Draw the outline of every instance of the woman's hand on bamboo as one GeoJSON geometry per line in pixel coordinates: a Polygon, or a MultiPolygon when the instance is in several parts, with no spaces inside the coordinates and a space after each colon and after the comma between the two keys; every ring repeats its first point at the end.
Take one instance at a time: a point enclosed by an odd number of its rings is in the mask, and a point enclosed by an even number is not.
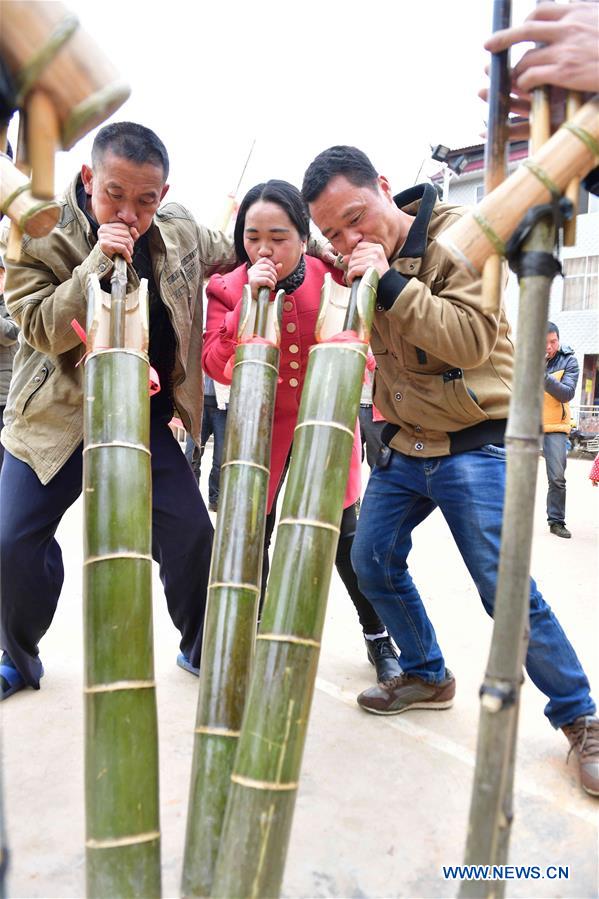
{"type": "Polygon", "coordinates": [[[115,255],[122,255],[128,263],[132,263],[134,244],[140,235],[136,228],[128,226],[121,222],[111,222],[99,226],[98,233],[98,242],[103,253],[112,259],[115,255]]]}
{"type": "Polygon", "coordinates": [[[261,288],[267,287],[271,292],[275,290],[279,277],[279,273],[282,267],[281,263],[274,264],[270,258],[265,257],[259,259],[248,271],[248,280],[253,298],[257,300],[258,292],[261,288]]]}
{"type": "Polygon", "coordinates": [[[347,268],[347,281],[351,284],[354,279],[363,276],[369,267],[373,267],[381,278],[390,268],[383,246],[377,243],[372,243],[365,241],[360,241],[353,250],[352,253],[344,257],[344,262],[347,268]]]}

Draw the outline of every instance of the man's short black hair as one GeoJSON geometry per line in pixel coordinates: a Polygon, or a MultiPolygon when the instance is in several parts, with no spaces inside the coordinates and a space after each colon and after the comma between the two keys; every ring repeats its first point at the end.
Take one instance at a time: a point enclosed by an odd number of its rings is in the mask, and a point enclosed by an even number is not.
{"type": "Polygon", "coordinates": [[[140,165],[146,163],[162,167],[165,183],[169,172],[169,158],[166,148],[163,143],[153,131],[142,125],[131,122],[119,122],[104,126],[97,134],[94,140],[92,148],[92,167],[100,164],[107,150],[121,158],[125,159],[140,165]]]}
{"type": "Polygon", "coordinates": [[[555,333],[558,338],[559,338],[559,330],[557,326],[557,325],[550,321],[548,321],[547,326],[547,334],[554,333],[555,333]]]}
{"type": "Polygon", "coordinates": [[[300,192],[295,186],[288,182],[275,179],[256,185],[247,192],[240,205],[237,215],[234,231],[234,243],[236,252],[239,259],[244,262],[250,261],[244,246],[244,233],[246,216],[249,209],[260,200],[276,204],[286,213],[298,232],[301,240],[308,240],[310,227],[308,210],[300,192]]]}
{"type": "Polygon", "coordinates": [[[376,188],[378,177],[378,173],[370,160],[363,151],[351,146],[336,145],[320,153],[309,166],[305,173],[302,188],[302,194],[306,202],[310,203],[317,199],[333,178],[339,175],[343,176],[352,184],[357,187],[370,186],[376,188]]]}

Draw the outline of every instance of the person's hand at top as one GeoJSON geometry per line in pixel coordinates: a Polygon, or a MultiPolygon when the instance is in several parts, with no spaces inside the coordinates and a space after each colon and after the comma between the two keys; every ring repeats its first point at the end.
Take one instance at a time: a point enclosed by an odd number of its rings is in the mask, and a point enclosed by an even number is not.
{"type": "Polygon", "coordinates": [[[539,4],[523,23],[494,33],[485,44],[485,48],[493,53],[502,51],[517,43],[532,41],[545,45],[529,49],[512,70],[512,88],[521,93],[526,93],[539,86],[546,85],[585,92],[599,92],[599,2],[582,2],[567,4],[549,2],[539,4]]]}
{"type": "Polygon", "coordinates": [[[98,242],[103,253],[107,256],[111,258],[118,254],[124,257],[127,263],[131,263],[133,254],[134,244],[139,238],[139,233],[135,227],[130,227],[122,222],[109,222],[99,226],[98,231],[98,242]]]}
{"type": "Polygon", "coordinates": [[[350,254],[344,257],[344,262],[346,266],[346,275],[348,283],[352,283],[355,278],[363,276],[368,268],[373,267],[381,278],[390,268],[383,246],[377,243],[371,243],[362,239],[354,248],[350,254]]]}
{"type": "Polygon", "coordinates": [[[250,286],[252,297],[257,300],[259,290],[266,286],[271,292],[275,290],[279,277],[279,273],[282,268],[282,263],[275,264],[269,257],[262,257],[257,260],[255,264],[250,267],[248,271],[248,282],[250,286]]]}

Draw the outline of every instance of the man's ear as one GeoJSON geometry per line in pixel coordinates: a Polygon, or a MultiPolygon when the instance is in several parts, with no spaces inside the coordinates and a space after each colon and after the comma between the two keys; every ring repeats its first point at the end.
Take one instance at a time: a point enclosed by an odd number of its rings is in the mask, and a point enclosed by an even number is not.
{"type": "Polygon", "coordinates": [[[393,193],[391,187],[387,178],[383,175],[379,175],[377,180],[379,185],[380,189],[386,198],[393,202],[393,193]]]}
{"type": "Polygon", "coordinates": [[[81,174],[82,182],[84,186],[86,194],[90,196],[92,195],[93,183],[93,173],[91,168],[84,164],[82,165],[81,174]]]}
{"type": "Polygon", "coordinates": [[[170,185],[169,184],[165,184],[162,189],[160,198],[160,202],[164,198],[169,189],[170,185]]]}

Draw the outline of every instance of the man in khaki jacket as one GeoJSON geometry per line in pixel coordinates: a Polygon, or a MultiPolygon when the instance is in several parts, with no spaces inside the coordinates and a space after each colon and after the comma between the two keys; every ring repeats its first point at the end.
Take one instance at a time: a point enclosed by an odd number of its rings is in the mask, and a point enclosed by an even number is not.
{"type": "MultiPolygon", "coordinates": [[[[480,279],[457,267],[435,238],[463,213],[461,208],[440,203],[432,185],[418,185],[394,197],[386,177],[378,175],[367,156],[356,148],[340,146],[322,152],[306,170],[302,191],[316,225],[344,258],[350,283],[372,265],[380,275],[371,347],[377,361],[373,400],[388,423],[383,435],[383,449],[368,482],[351,555],[361,590],[375,607],[400,649],[401,675],[360,694],[359,706],[374,714],[397,714],[412,708],[444,709],[451,706],[456,688],[420,596],[407,568],[413,530],[437,507],[441,509],[488,613],[493,611],[500,544],[505,478],[504,434],[509,404],[513,349],[504,312],[489,314],[482,310],[480,279]]],[[[550,699],[544,711],[554,727],[564,729],[579,762],[583,789],[599,796],[599,725],[586,674],[555,617],[531,578],[530,595],[530,641],[525,665],[533,682],[550,699]]]]}
{"type": "Polygon", "coordinates": [[[61,552],[54,535],[63,514],[80,494],[82,477],[82,356],[85,350],[71,324],[73,319],[86,326],[86,277],[96,272],[107,291],[115,253],[127,259],[129,285],[135,287],[142,277],[148,278],[150,311],[150,361],[160,377],[161,391],[151,398],[152,506],[153,516],[152,553],[158,562],[171,618],[182,635],[177,663],[196,674],[199,660],[213,529],[190,468],[168,425],[175,407],[187,430],[199,441],[202,394],[201,360],[203,279],[216,271],[227,271],[237,264],[232,241],[195,223],[189,212],[175,203],[158,208],[167,191],[168,154],[155,133],[138,124],[124,122],[105,126],[94,139],[91,168],[85,165],[64,198],[60,222],[49,236],[34,240],[26,237],[21,262],[7,264],[7,307],[22,331],[23,341],[16,357],[2,435],[5,459],[0,480],[0,582],[2,608],[0,683],[3,699],[28,685],[38,690],[43,671],[37,644],[52,621],[64,579],[61,552]]]}

